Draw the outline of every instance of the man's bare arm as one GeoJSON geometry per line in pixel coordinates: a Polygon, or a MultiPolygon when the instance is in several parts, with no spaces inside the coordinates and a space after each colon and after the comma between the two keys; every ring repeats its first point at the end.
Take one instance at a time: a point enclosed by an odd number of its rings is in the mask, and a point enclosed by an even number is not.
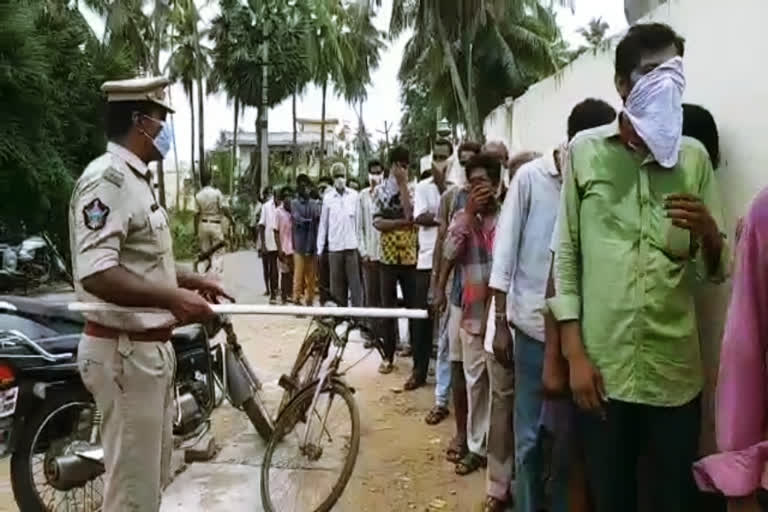
{"type": "Polygon", "coordinates": [[[425,212],[420,215],[414,220],[414,224],[425,227],[435,227],[441,225],[435,218],[434,214],[429,212],[425,212]]]}
{"type": "Polygon", "coordinates": [[[121,306],[130,307],[155,307],[169,310],[177,289],[171,287],[158,285],[120,266],[115,266],[108,269],[89,276],[82,280],[82,285],[87,292],[107,302],[121,306]]]}
{"type": "Polygon", "coordinates": [[[404,215],[405,219],[410,222],[413,220],[413,204],[410,195],[410,191],[408,187],[408,183],[407,178],[398,181],[399,191],[400,200],[404,215]]]}
{"type": "Polygon", "coordinates": [[[375,218],[373,224],[376,229],[382,232],[388,232],[400,229],[411,226],[412,222],[408,220],[404,219],[384,219],[379,217],[375,218]]]}
{"type": "MultiPolygon", "coordinates": [[[[563,356],[562,351],[559,326],[552,313],[548,309],[544,314],[545,336],[545,354],[542,379],[545,394],[555,397],[560,396],[567,392],[568,386],[569,372],[567,363],[563,356]]],[[[545,296],[548,299],[555,296],[555,290],[554,281],[551,268],[545,296]]]]}

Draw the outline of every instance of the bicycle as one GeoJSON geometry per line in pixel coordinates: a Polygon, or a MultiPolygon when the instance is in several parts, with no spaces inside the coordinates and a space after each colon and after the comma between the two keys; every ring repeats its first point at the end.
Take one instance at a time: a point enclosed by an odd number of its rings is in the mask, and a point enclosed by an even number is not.
{"type": "Polygon", "coordinates": [[[263,459],[261,477],[262,504],[266,512],[284,512],[290,510],[328,512],[340,498],[352,474],[359,450],[360,440],[360,422],[359,411],[354,398],[354,389],[346,383],[344,378],[347,372],[371,353],[373,349],[357,362],[344,370],[340,370],[350,333],[357,328],[375,340],[375,347],[383,357],[383,348],[369,328],[359,320],[344,317],[314,319],[317,326],[305,339],[297,357],[291,376],[281,376],[281,384],[285,389],[284,400],[288,402],[282,405],[263,459]],[[330,426],[328,422],[333,405],[339,406],[345,415],[343,424],[330,426]],[[341,461],[339,476],[333,477],[334,468],[328,466],[335,461],[341,461]],[[328,456],[322,465],[318,463],[324,454],[328,456]]]}

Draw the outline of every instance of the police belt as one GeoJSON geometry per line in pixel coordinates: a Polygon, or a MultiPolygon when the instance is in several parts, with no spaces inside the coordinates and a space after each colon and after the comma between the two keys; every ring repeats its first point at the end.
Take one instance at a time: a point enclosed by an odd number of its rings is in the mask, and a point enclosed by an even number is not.
{"type": "Polygon", "coordinates": [[[201,222],[205,223],[220,224],[221,224],[221,220],[219,219],[209,219],[203,218],[201,222]]]}
{"type": "Polygon", "coordinates": [[[126,331],[105,326],[91,321],[87,321],[84,330],[85,334],[93,337],[117,340],[122,335],[126,335],[131,341],[144,342],[164,342],[170,340],[172,333],[172,328],[158,328],[135,332],[126,331]]]}

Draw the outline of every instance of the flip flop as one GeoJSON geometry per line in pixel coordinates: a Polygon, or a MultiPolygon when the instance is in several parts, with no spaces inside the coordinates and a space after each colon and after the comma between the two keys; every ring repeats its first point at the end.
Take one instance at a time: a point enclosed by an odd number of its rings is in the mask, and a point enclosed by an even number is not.
{"type": "Polygon", "coordinates": [[[448,449],[446,451],[446,459],[450,462],[455,464],[462,460],[462,458],[466,455],[468,451],[465,443],[461,443],[455,437],[449,445],[448,449]]]}
{"type": "Polygon", "coordinates": [[[425,422],[429,425],[436,425],[440,423],[449,416],[450,412],[446,407],[440,406],[434,406],[429,412],[425,418],[425,422]]]}
{"type": "Polygon", "coordinates": [[[404,384],[403,389],[406,391],[411,391],[423,387],[426,383],[426,381],[418,378],[412,375],[404,384]]]}
{"type": "Polygon", "coordinates": [[[483,512],[506,512],[507,508],[507,503],[494,497],[488,496],[483,506],[483,512]]]}
{"type": "Polygon", "coordinates": [[[464,476],[486,467],[487,461],[486,457],[481,456],[472,452],[468,452],[456,465],[455,471],[457,475],[464,476]]]}

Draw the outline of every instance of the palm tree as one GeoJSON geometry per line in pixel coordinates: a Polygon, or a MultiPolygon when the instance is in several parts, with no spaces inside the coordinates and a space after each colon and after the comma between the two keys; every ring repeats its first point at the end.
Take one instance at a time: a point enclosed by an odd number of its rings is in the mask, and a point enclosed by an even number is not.
{"type": "Polygon", "coordinates": [[[190,127],[191,139],[190,148],[191,152],[190,159],[190,168],[195,186],[199,186],[199,176],[195,169],[195,118],[194,95],[194,87],[196,74],[194,62],[195,56],[195,51],[188,38],[176,36],[174,43],[175,47],[168,62],[167,67],[172,81],[181,83],[189,102],[190,116],[190,127]]]}
{"type": "MultiPolygon", "coordinates": [[[[550,50],[551,42],[531,28],[536,26],[540,29],[551,22],[542,23],[542,15],[547,11],[538,0],[394,0],[390,31],[394,37],[410,26],[415,32],[408,44],[401,69],[420,62],[433,67],[447,68],[451,89],[469,137],[478,140],[482,139],[481,117],[476,104],[477,90],[476,64],[479,52],[496,52],[502,65],[499,69],[512,80],[520,81],[527,74],[522,59],[535,67],[555,68],[550,50]]],[[[572,1],[560,0],[560,5],[571,5],[572,1]]]]}
{"type": "MultiPolygon", "coordinates": [[[[303,85],[309,81],[305,48],[309,16],[305,3],[288,2],[270,3],[269,10],[264,3],[254,2],[248,5],[232,0],[220,0],[220,15],[213,20],[210,35],[214,43],[212,52],[214,81],[227,92],[229,96],[238,100],[241,108],[248,106],[260,109],[255,128],[258,134],[267,108],[274,106],[295,93],[300,93],[303,85]],[[268,83],[264,84],[264,68],[263,49],[268,36],[269,53],[280,57],[269,62],[268,83]],[[266,92],[267,105],[263,104],[263,92],[266,92]]],[[[267,169],[258,168],[258,158],[251,158],[252,165],[248,170],[250,182],[259,188],[266,184],[267,169]]]]}
{"type": "Polygon", "coordinates": [[[171,15],[174,31],[172,44],[174,48],[167,65],[171,80],[181,83],[189,100],[191,123],[191,158],[190,163],[196,186],[200,184],[199,180],[205,165],[204,126],[204,79],[210,72],[210,50],[200,43],[201,34],[198,28],[199,14],[193,0],[187,0],[176,4],[171,15]],[[197,139],[199,155],[198,164],[198,172],[195,174],[195,114],[193,92],[196,87],[197,93],[198,106],[197,127],[197,139]]]}
{"type": "Polygon", "coordinates": [[[365,98],[365,88],[369,84],[372,70],[378,66],[380,52],[383,47],[382,35],[371,23],[373,8],[364,2],[345,6],[341,0],[315,0],[310,14],[313,34],[308,41],[308,50],[312,80],[317,85],[321,87],[322,98],[321,115],[321,145],[320,162],[322,171],[325,154],[325,128],[327,93],[329,83],[333,85],[336,91],[351,103],[365,98]]]}
{"type": "MultiPolygon", "coordinates": [[[[169,0],[153,0],[151,15],[144,12],[145,2],[142,0],[85,0],[85,4],[105,18],[105,29],[102,43],[110,42],[124,45],[132,54],[138,65],[140,71],[160,75],[160,52],[167,47],[168,39],[168,33],[167,29],[171,10],[169,0]]],[[[157,165],[157,175],[159,190],[159,198],[161,205],[165,206],[165,185],[163,161],[157,165]]]]}
{"type": "Polygon", "coordinates": [[[596,50],[602,45],[605,40],[606,33],[610,29],[610,25],[599,17],[597,18],[592,18],[586,27],[579,28],[577,32],[587,41],[590,49],[596,50]]]}

